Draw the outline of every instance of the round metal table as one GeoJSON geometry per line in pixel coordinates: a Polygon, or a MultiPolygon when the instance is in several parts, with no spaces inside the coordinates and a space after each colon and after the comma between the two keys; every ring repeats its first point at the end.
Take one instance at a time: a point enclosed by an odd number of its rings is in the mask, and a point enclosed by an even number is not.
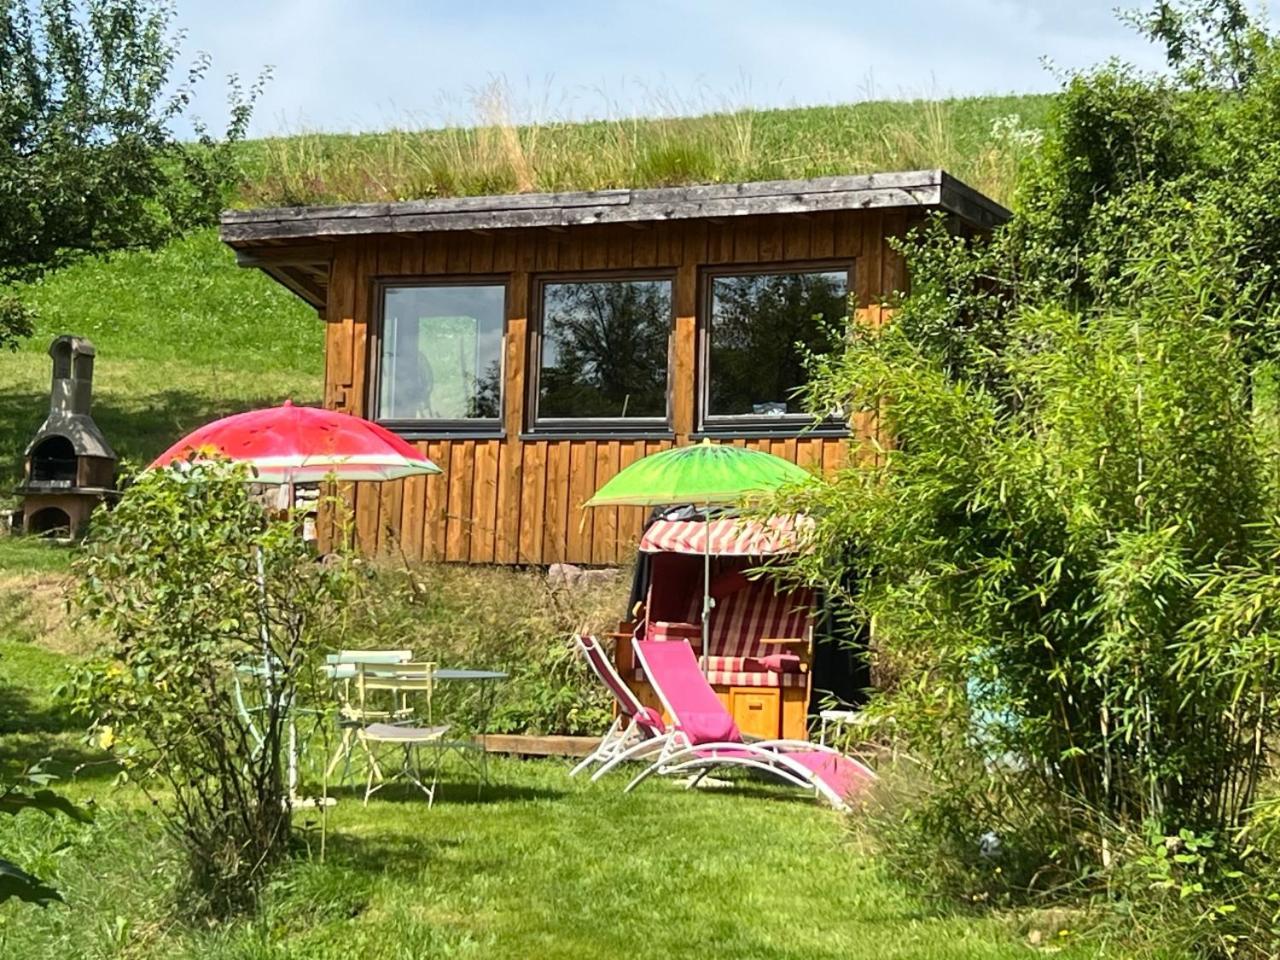
{"type": "Polygon", "coordinates": [[[495,682],[507,679],[509,675],[503,671],[456,668],[439,668],[433,672],[432,677],[435,682],[463,683],[470,682],[481,684],[478,724],[479,730],[471,739],[439,741],[438,748],[441,754],[453,749],[462,759],[467,760],[467,751],[478,751],[478,762],[474,765],[479,776],[478,791],[488,782],[487,753],[485,739],[487,727],[493,704],[493,688],[495,682]]]}

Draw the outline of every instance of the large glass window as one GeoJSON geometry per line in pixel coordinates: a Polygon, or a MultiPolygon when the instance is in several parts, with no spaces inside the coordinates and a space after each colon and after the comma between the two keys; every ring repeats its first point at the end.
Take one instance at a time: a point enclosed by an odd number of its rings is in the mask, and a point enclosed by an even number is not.
{"type": "Polygon", "coordinates": [[[806,380],[803,348],[816,352],[827,352],[834,346],[832,330],[847,322],[848,271],[825,269],[799,272],[762,272],[733,275],[713,275],[710,280],[710,310],[704,371],[706,419],[750,417],[764,419],[802,417],[805,413],[794,393],[806,380]]]}
{"type": "Polygon", "coordinates": [[[541,284],[541,328],[537,399],[537,420],[597,419],[663,420],[667,417],[668,339],[672,315],[671,281],[664,279],[604,279],[568,282],[550,281],[541,284]]]}
{"type": "Polygon", "coordinates": [[[386,287],[383,292],[380,376],[378,392],[378,419],[393,421],[498,421],[501,414],[502,349],[505,307],[505,286],[500,284],[386,287]]]}

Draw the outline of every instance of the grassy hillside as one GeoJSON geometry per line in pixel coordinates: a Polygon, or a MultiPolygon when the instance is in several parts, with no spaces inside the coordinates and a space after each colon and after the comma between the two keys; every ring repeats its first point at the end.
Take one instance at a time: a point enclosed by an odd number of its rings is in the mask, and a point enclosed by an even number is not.
{"type": "Polygon", "coordinates": [[[318,401],[322,388],[322,325],[313,310],[258,272],[236,267],[233,256],[209,229],[154,252],[136,252],[85,261],[51,275],[27,290],[27,297],[39,314],[38,332],[15,353],[0,351],[0,490],[18,475],[22,450],[47,412],[51,366],[46,351],[52,338],[63,332],[89,336],[98,350],[93,415],[121,456],[142,461],[211,417],[292,397],[302,401],[318,401]]]}
{"type": "MultiPolygon", "coordinates": [[[[1021,160],[1034,145],[1052,100],[1046,96],[988,97],[942,101],[878,102],[804,109],[715,113],[690,118],[513,125],[504,91],[497,87],[481,96],[476,108],[479,127],[353,135],[303,135],[246,143],[240,206],[380,200],[490,192],[606,188],[943,167],[997,198],[1008,201],[1021,160]]],[[[216,416],[282,400],[317,401],[321,393],[322,327],[312,310],[255,271],[240,269],[211,229],[160,249],[88,260],[51,275],[25,292],[41,316],[37,333],[15,354],[0,352],[0,495],[19,474],[21,451],[48,409],[49,341],[61,332],[89,336],[98,348],[94,415],[121,456],[144,462],[190,429],[216,416]]]]}

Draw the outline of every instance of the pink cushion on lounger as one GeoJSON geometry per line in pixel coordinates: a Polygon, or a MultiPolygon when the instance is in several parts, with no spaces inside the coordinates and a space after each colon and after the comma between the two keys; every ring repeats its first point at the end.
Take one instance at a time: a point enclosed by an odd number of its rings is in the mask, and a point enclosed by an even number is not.
{"type": "Polygon", "coordinates": [[[809,770],[838,796],[843,799],[855,794],[868,785],[872,778],[868,770],[848,757],[817,751],[803,751],[789,754],[791,758],[809,770]]]}
{"type": "Polygon", "coordinates": [[[683,713],[680,718],[681,727],[693,744],[720,742],[742,742],[741,734],[731,716],[727,712],[715,713],[695,713],[683,713]]]}
{"type": "Polygon", "coordinates": [[[640,723],[656,731],[661,732],[665,731],[665,725],[660,714],[651,707],[642,707],[636,714],[636,720],[640,723]]]}
{"type": "Polygon", "coordinates": [[[661,641],[638,641],[635,649],[645,672],[658,690],[678,726],[694,744],[724,741],[741,742],[741,735],[730,714],[707,682],[689,643],[683,640],[661,641]]]}

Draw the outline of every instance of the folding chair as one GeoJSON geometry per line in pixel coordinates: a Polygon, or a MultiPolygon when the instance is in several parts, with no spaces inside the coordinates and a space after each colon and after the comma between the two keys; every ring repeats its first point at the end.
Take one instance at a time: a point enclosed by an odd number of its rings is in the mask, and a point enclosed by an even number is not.
{"type": "Polygon", "coordinates": [[[691,786],[713,769],[724,767],[748,768],[809,790],[838,809],[848,809],[847,797],[866,788],[876,776],[865,764],[830,747],[798,740],[780,739],[751,741],[745,738],[707,680],[689,642],[642,640],[633,648],[643,670],[671,718],[671,733],[664,739],[661,753],[626,786],[626,793],[655,772],[662,775],[694,774],[691,786]]]}
{"type": "Polygon", "coordinates": [[[653,709],[643,705],[621,679],[609,657],[594,635],[575,633],[574,639],[580,652],[590,668],[614,697],[618,713],[613,723],[597,747],[570,770],[569,776],[574,776],[596,763],[600,766],[591,779],[596,779],[624,760],[640,758],[651,749],[660,749],[666,732],[661,716],[653,709]]]}
{"type": "Polygon", "coordinates": [[[392,711],[372,709],[352,696],[352,681],[356,677],[358,664],[387,666],[406,663],[412,660],[412,650],[342,650],[326,656],[325,672],[338,687],[337,691],[339,706],[337,721],[342,736],[325,770],[325,779],[330,778],[340,762],[344,766],[339,782],[345,782],[350,774],[351,755],[357,729],[370,723],[382,721],[401,722],[408,716],[392,711]]]}
{"type": "Polygon", "coordinates": [[[363,724],[355,728],[355,736],[367,758],[369,770],[364,799],[365,805],[373,793],[397,779],[406,780],[419,788],[428,798],[429,808],[432,804],[438,779],[439,755],[434,757],[430,787],[423,782],[418,748],[424,745],[437,746],[449,725],[418,726],[408,722],[414,712],[407,700],[412,695],[425,696],[427,724],[431,724],[433,679],[436,664],[430,662],[383,664],[356,662],[353,684],[362,716],[376,716],[379,712],[369,707],[370,694],[381,692],[392,698],[390,715],[403,718],[401,723],[376,722],[363,724]],[[402,749],[400,768],[387,777],[377,759],[375,747],[384,744],[394,745],[402,749]]]}

